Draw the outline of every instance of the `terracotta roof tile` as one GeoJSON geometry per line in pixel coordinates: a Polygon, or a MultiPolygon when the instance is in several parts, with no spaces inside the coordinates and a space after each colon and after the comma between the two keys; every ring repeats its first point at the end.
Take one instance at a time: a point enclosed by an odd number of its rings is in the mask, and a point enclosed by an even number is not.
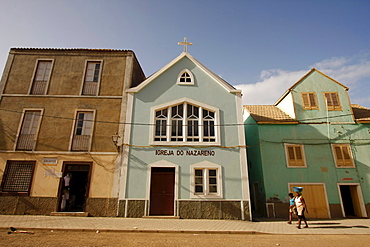
{"type": "Polygon", "coordinates": [[[370,122],[370,109],[367,108],[359,105],[357,104],[351,104],[354,115],[356,121],[366,121],[370,122]]]}
{"type": "Polygon", "coordinates": [[[277,107],[272,105],[245,105],[244,107],[251,115],[255,121],[259,122],[263,122],[292,123],[297,123],[297,120],[294,119],[284,112],[277,107]]]}

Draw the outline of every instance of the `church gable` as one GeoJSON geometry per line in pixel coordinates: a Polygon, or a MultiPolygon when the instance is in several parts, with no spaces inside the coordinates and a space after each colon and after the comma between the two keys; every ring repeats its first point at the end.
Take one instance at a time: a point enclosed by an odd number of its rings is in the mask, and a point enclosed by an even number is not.
{"type": "Polygon", "coordinates": [[[241,91],[236,89],[231,85],[211,71],[194,58],[187,52],[183,52],[176,58],[168,64],[148,78],[142,83],[138,86],[127,91],[130,92],[135,92],[135,93],[140,91],[155,81],[161,81],[161,83],[168,83],[166,87],[170,87],[175,84],[179,85],[192,86],[190,85],[197,86],[199,81],[198,77],[204,78],[208,77],[206,81],[213,80],[217,84],[227,91],[233,93],[241,93],[241,91]]]}

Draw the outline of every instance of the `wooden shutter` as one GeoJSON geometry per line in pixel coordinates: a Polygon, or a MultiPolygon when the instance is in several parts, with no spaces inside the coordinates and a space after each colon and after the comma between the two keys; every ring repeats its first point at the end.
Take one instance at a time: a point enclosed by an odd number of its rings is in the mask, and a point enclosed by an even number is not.
{"type": "Polygon", "coordinates": [[[350,151],[351,153],[349,146],[347,145],[335,145],[334,148],[335,155],[336,161],[337,166],[354,166],[353,160],[350,151]]]}
{"type": "Polygon", "coordinates": [[[303,108],[306,109],[310,110],[314,109],[318,109],[317,101],[316,98],[316,94],[313,92],[309,92],[311,93],[301,93],[303,104],[303,108]]]}
{"type": "Polygon", "coordinates": [[[288,167],[289,166],[305,166],[304,157],[302,147],[301,145],[287,145],[288,167]]]}

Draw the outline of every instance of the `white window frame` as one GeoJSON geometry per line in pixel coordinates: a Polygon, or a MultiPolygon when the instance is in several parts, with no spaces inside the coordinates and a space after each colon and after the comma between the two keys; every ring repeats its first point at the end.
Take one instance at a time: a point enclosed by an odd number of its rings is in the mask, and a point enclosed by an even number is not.
{"type": "MultiPolygon", "coordinates": [[[[352,152],[352,150],[350,144],[344,143],[337,143],[335,144],[331,144],[333,157],[336,167],[337,168],[354,168],[356,167],[352,152]],[[352,165],[340,165],[337,159],[337,155],[335,149],[336,147],[340,147],[341,151],[341,155],[343,156],[343,147],[349,148],[348,149],[348,153],[350,157],[350,161],[352,165]]],[[[344,162],[345,164],[345,161],[344,162]]]]}
{"type": "MultiPolygon", "coordinates": [[[[91,96],[95,96],[99,95],[100,89],[101,78],[102,74],[103,66],[103,60],[85,60],[84,72],[83,75],[81,89],[80,91],[80,95],[91,96]],[[99,72],[98,79],[96,87],[96,91],[95,94],[84,94],[84,89],[86,81],[87,83],[86,79],[87,75],[87,71],[89,63],[100,63],[100,67],[99,72]]],[[[90,82],[92,81],[87,81],[90,82]]]]}
{"type": "MultiPolygon", "coordinates": [[[[74,114],[74,119],[72,127],[69,150],[74,151],[76,150],[72,150],[73,146],[73,139],[76,134],[77,129],[78,115],[80,113],[92,113],[92,120],[88,120],[91,121],[90,132],[88,136],[89,136],[88,150],[87,151],[88,153],[91,149],[92,139],[93,135],[95,122],[96,110],[94,109],[77,109],[74,114]]],[[[83,121],[88,121],[86,120],[85,120],[83,121]]],[[[83,151],[82,151],[80,152],[85,152],[83,151]]],[[[77,150],[76,152],[78,152],[77,150]]]]}
{"type": "Polygon", "coordinates": [[[34,135],[34,141],[32,149],[32,151],[35,149],[37,141],[40,128],[44,112],[44,109],[40,108],[24,108],[22,113],[21,120],[20,118],[17,134],[16,141],[14,145],[14,150],[17,150],[17,148],[20,136],[22,135],[23,125],[25,118],[27,112],[32,112],[39,111],[40,113],[40,117],[37,124],[34,135]]]}
{"type": "Polygon", "coordinates": [[[223,194],[222,183],[223,185],[222,176],[222,166],[208,161],[204,161],[199,163],[191,165],[190,168],[191,169],[190,174],[191,181],[190,182],[190,198],[223,198],[223,194]],[[195,189],[195,171],[199,169],[201,169],[204,171],[203,176],[203,185],[204,189],[203,193],[196,192],[195,189]],[[217,172],[217,193],[210,193],[209,190],[209,170],[213,170],[214,168],[217,172]]]}
{"type": "MultiPolygon", "coordinates": [[[[284,143],[285,154],[287,167],[290,168],[306,168],[307,166],[305,154],[304,145],[302,144],[298,144],[284,143]],[[290,159],[289,157],[289,153],[288,149],[289,147],[293,147],[295,152],[295,147],[300,147],[302,158],[303,164],[302,166],[296,165],[291,165],[290,159]]],[[[295,158],[296,158],[296,154],[295,153],[295,158]]]]}
{"type": "Polygon", "coordinates": [[[41,59],[37,59],[35,65],[32,79],[31,80],[31,81],[28,93],[30,95],[46,95],[48,92],[50,81],[53,69],[55,59],[44,58],[46,59],[39,58],[41,59]],[[51,62],[51,65],[47,81],[46,80],[46,85],[43,94],[32,94],[32,89],[36,80],[36,78],[38,70],[39,64],[41,62],[51,62]]]}
{"type": "MultiPolygon", "coordinates": [[[[185,98],[170,102],[151,108],[151,123],[152,127],[150,133],[151,145],[183,145],[187,144],[196,145],[201,145],[216,146],[220,145],[220,130],[219,109],[188,98],[185,98]],[[171,113],[171,108],[182,103],[189,104],[199,107],[199,122],[200,120],[199,129],[199,141],[187,141],[187,123],[186,125],[187,117],[183,115],[183,120],[182,131],[183,141],[171,141],[171,113]],[[156,117],[156,111],[160,110],[168,107],[167,116],[166,137],[166,141],[155,141],[156,117]],[[203,130],[203,109],[205,109],[214,112],[214,123],[215,141],[213,142],[208,141],[204,142],[203,130]]],[[[186,107],[182,110],[186,113],[187,111],[186,107]]]]}
{"type": "Polygon", "coordinates": [[[194,77],[192,72],[189,71],[191,70],[185,69],[181,71],[178,76],[177,80],[177,84],[182,85],[194,85],[194,77]],[[182,77],[183,78],[183,74],[186,73],[190,76],[186,78],[190,78],[190,82],[181,82],[182,77]]]}

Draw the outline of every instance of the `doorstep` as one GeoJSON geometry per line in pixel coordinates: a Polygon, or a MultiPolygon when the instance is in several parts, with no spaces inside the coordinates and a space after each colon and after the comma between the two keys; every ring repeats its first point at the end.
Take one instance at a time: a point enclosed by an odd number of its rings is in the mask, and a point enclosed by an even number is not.
{"type": "Polygon", "coordinates": [[[89,213],[87,212],[52,212],[51,211],[50,216],[67,216],[84,217],[88,217],[89,213]]]}
{"type": "Polygon", "coordinates": [[[141,218],[150,219],[180,219],[180,217],[178,216],[144,216],[141,218]]]}

